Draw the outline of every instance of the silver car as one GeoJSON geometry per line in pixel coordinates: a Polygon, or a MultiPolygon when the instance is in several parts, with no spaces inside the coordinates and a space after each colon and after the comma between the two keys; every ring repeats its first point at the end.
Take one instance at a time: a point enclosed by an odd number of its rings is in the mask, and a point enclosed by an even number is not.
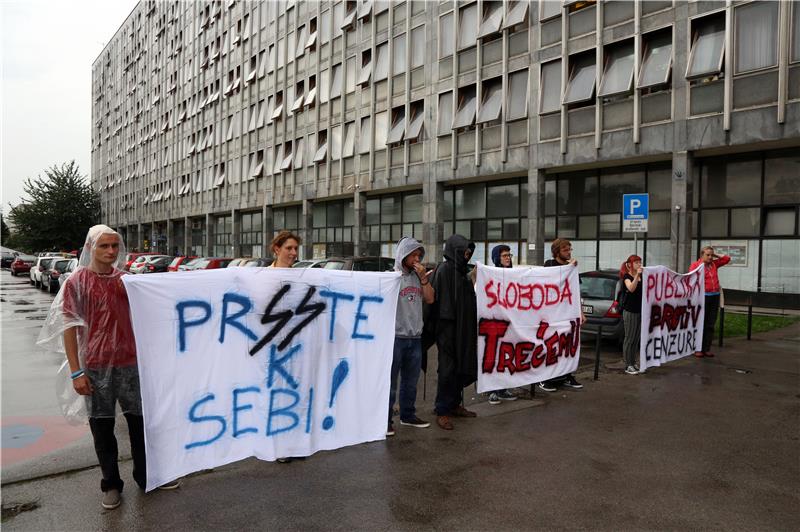
{"type": "Polygon", "coordinates": [[[63,288],[64,285],[69,277],[72,273],[77,268],[78,264],[78,259],[71,259],[64,272],[60,275],[58,279],[59,289],[63,288]]]}

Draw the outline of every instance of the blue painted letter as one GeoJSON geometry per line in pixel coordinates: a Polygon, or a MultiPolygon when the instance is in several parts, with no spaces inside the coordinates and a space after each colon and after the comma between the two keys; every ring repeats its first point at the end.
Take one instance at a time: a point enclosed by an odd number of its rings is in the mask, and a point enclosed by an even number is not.
{"type": "Polygon", "coordinates": [[[292,409],[298,404],[300,397],[298,393],[292,390],[286,389],[276,389],[270,391],[270,401],[267,424],[266,436],[271,436],[294,429],[299,424],[300,418],[292,409]],[[290,396],[294,401],[287,406],[276,408],[275,402],[278,394],[290,396]],[[278,428],[273,428],[273,418],[279,416],[287,417],[292,420],[291,424],[278,428]]]}
{"type": "Polygon", "coordinates": [[[374,339],[374,335],[367,333],[359,333],[358,328],[360,321],[367,321],[368,316],[362,312],[363,307],[365,302],[374,302],[379,303],[383,302],[383,298],[380,296],[360,296],[359,302],[355,316],[352,339],[365,339],[369,340],[374,339]]]}
{"type": "Polygon", "coordinates": [[[252,410],[253,405],[249,403],[240,406],[238,398],[240,394],[252,392],[258,393],[260,390],[258,387],[252,386],[251,387],[241,388],[237,388],[233,390],[233,437],[235,438],[239,437],[239,435],[247,433],[257,433],[258,429],[254,427],[246,427],[239,430],[238,423],[238,412],[252,410]]]}
{"type": "Polygon", "coordinates": [[[243,323],[236,321],[252,309],[252,302],[248,297],[233,293],[225,293],[223,297],[223,303],[222,318],[220,326],[220,330],[219,343],[223,343],[225,338],[225,329],[228,324],[238,329],[250,339],[254,341],[259,338],[243,323]],[[235,303],[241,306],[240,310],[231,316],[228,316],[228,303],[235,303]]]}
{"type": "Polygon", "coordinates": [[[210,319],[212,312],[211,306],[208,302],[199,300],[179,302],[176,306],[176,310],[178,314],[178,318],[179,350],[183,353],[186,349],[186,329],[189,327],[202,325],[210,319]],[[191,321],[187,321],[185,314],[186,309],[191,307],[203,309],[205,313],[204,317],[191,321]]]}
{"type": "Polygon", "coordinates": [[[270,356],[268,366],[267,388],[272,388],[274,383],[274,377],[276,372],[281,374],[290,386],[295,389],[298,387],[298,383],[284,366],[285,363],[300,350],[301,345],[296,345],[290,348],[284,356],[279,358],[277,356],[278,350],[276,345],[272,344],[270,347],[270,356]]]}
{"type": "Polygon", "coordinates": [[[185,445],[185,449],[190,449],[195,447],[204,446],[212,443],[221,437],[226,432],[226,422],[224,417],[220,416],[197,416],[195,411],[205,403],[214,400],[216,396],[212,393],[209,393],[194,403],[189,412],[189,420],[193,423],[198,423],[208,421],[214,421],[220,423],[220,429],[218,433],[210,439],[202,441],[194,442],[185,445]]]}
{"type": "Polygon", "coordinates": [[[334,337],[334,328],[335,324],[337,303],[340,298],[349,301],[354,301],[354,295],[325,290],[320,290],[320,296],[332,298],[329,334],[329,340],[332,341],[334,337]]]}

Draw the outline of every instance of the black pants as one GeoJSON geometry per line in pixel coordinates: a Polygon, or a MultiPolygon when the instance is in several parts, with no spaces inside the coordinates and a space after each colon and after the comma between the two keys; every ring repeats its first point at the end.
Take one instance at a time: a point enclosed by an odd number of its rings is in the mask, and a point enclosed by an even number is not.
{"type": "Polygon", "coordinates": [[[706,352],[710,351],[711,345],[713,338],[715,325],[719,311],[720,299],[720,295],[706,295],[705,298],[704,325],[702,343],[702,351],[706,352]]]}
{"type": "MultiPolygon", "coordinates": [[[[101,490],[105,492],[115,488],[121,492],[125,484],[120,477],[118,463],[118,450],[117,441],[114,433],[115,417],[94,418],[89,419],[95,449],[102,472],[101,490]]],[[[125,414],[128,427],[133,463],[133,478],[141,489],[146,489],[146,464],[143,417],[131,414],[125,414]]]]}

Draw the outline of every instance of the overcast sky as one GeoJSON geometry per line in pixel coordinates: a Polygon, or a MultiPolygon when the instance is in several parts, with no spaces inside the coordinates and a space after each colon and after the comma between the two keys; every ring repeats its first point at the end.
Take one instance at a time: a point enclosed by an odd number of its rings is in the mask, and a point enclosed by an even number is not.
{"type": "Polygon", "coordinates": [[[44,174],[44,169],[75,159],[84,175],[90,174],[91,65],[137,3],[137,0],[0,0],[0,16],[2,20],[2,90],[0,97],[2,108],[2,204],[4,213],[8,213],[8,204],[19,204],[25,178],[44,174]]]}

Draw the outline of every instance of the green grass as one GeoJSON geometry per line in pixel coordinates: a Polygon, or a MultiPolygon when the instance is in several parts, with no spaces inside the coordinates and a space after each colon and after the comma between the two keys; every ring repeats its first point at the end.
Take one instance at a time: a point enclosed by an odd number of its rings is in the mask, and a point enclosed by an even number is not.
{"type": "MultiPolygon", "coordinates": [[[[753,315],[752,326],[752,334],[757,334],[785,327],[800,321],[800,316],[775,316],[753,315]]],[[[725,316],[724,337],[739,337],[746,336],[747,332],[747,314],[726,312],[725,316]]],[[[715,327],[715,338],[719,337],[719,318],[715,327]]]]}

